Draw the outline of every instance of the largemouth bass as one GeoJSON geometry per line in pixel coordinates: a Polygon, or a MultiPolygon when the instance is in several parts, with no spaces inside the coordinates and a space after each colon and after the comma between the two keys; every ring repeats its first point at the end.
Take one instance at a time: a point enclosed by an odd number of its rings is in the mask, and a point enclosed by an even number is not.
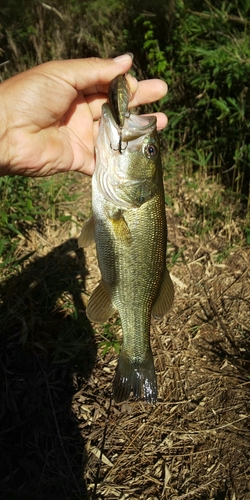
{"type": "Polygon", "coordinates": [[[127,400],[132,392],[136,398],[144,397],[147,402],[155,403],[157,399],[157,385],[152,352],[150,346],[150,331],[151,315],[157,319],[162,318],[171,307],[174,295],[173,285],[166,267],[166,252],[167,230],[159,139],[156,129],[156,118],[152,116],[146,117],[134,115],[127,116],[125,108],[118,104],[118,110],[124,109],[121,120],[117,112],[107,103],[102,106],[102,116],[96,146],[96,166],[92,181],[92,203],[93,217],[85,223],[79,241],[79,246],[87,246],[95,239],[99,266],[102,274],[102,279],[90,298],[86,311],[87,316],[91,321],[103,323],[117,310],[120,316],[123,334],[123,341],[113,386],[114,399],[117,403],[127,400]]]}

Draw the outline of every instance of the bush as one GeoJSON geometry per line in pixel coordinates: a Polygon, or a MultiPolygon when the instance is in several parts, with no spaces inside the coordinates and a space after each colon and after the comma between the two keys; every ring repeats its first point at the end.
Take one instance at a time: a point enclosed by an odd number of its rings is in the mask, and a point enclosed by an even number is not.
{"type": "Polygon", "coordinates": [[[147,53],[149,76],[159,75],[169,83],[169,93],[165,100],[170,120],[166,134],[172,150],[181,149],[185,158],[193,162],[194,168],[205,163],[209,173],[215,169],[219,172],[223,181],[246,200],[249,195],[250,127],[250,102],[249,98],[250,60],[249,27],[248,14],[250,10],[250,2],[224,3],[216,2],[208,3],[188,2],[189,6],[177,1],[175,10],[170,27],[170,44],[164,47],[156,35],[158,27],[152,22],[144,21],[148,28],[144,38],[144,49],[147,53]]]}

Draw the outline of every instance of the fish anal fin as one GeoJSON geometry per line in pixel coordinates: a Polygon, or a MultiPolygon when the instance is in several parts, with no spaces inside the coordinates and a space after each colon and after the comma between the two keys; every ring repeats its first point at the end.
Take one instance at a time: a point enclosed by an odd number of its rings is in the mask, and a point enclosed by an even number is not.
{"type": "Polygon", "coordinates": [[[163,318],[166,313],[171,309],[173,303],[174,297],[174,287],[171,278],[166,267],[163,279],[152,308],[152,315],[155,319],[159,319],[163,318]]]}
{"type": "Polygon", "coordinates": [[[81,247],[87,247],[94,243],[95,239],[95,226],[93,216],[87,220],[84,224],[80,235],[78,239],[78,246],[81,247]]]}
{"type": "Polygon", "coordinates": [[[144,398],[146,402],[155,404],[157,400],[157,385],[155,372],[152,352],[149,349],[144,359],[145,360],[134,360],[130,358],[126,352],[122,348],[119,358],[115,378],[113,384],[113,394],[115,402],[118,403],[125,401],[129,398],[131,392],[138,399],[144,398]]]}
{"type": "Polygon", "coordinates": [[[114,307],[106,290],[101,281],[95,289],[92,294],[89,300],[86,310],[86,314],[89,320],[93,322],[99,323],[103,323],[109,319],[114,313],[116,309],[114,307]]]}

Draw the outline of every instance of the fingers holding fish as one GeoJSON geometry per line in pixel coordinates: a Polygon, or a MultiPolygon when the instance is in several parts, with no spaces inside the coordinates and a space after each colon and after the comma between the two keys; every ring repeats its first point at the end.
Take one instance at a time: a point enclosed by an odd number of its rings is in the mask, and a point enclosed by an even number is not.
{"type": "Polygon", "coordinates": [[[120,74],[124,74],[128,72],[132,64],[132,58],[130,54],[125,54],[114,59],[105,59],[93,57],[82,59],[73,59],[66,62],[62,61],[51,61],[44,64],[42,69],[45,73],[49,67],[50,71],[50,75],[53,69],[53,78],[60,78],[63,72],[63,79],[77,91],[84,89],[84,94],[91,94],[101,92],[108,93],[108,87],[113,78],[120,74]]]}
{"type": "MultiPolygon", "coordinates": [[[[167,86],[165,82],[160,80],[155,79],[138,82],[133,78],[129,74],[126,77],[128,81],[131,94],[131,98],[129,102],[129,108],[132,108],[141,105],[154,102],[160,99],[166,95],[167,91],[167,86]],[[136,86],[137,88],[135,92],[133,92],[136,86]],[[137,82],[137,86],[134,83],[137,82]]],[[[103,93],[95,94],[84,95],[84,98],[89,106],[94,121],[100,120],[101,115],[102,106],[108,99],[107,94],[103,93]]],[[[162,130],[167,124],[168,120],[165,114],[160,112],[157,112],[152,114],[155,115],[157,119],[157,129],[162,130]]]]}
{"type": "MultiPolygon", "coordinates": [[[[154,102],[160,99],[166,95],[168,90],[168,86],[163,80],[157,79],[141,80],[143,81],[138,82],[136,78],[129,74],[127,74],[126,77],[132,95],[130,102],[130,107],[136,107],[140,105],[154,102]]],[[[108,91],[110,82],[105,83],[101,84],[95,86],[85,87],[84,92],[87,100],[91,99],[92,102],[94,98],[93,96],[97,97],[98,93],[107,99],[108,91]]],[[[101,109],[100,114],[101,116],[101,109]]]]}
{"type": "MultiPolygon", "coordinates": [[[[131,68],[129,67],[124,71],[122,71],[120,65],[112,64],[112,60],[104,60],[97,59],[97,62],[102,60],[102,66],[99,72],[94,84],[90,84],[77,88],[77,90],[83,90],[85,95],[89,95],[101,93],[102,94],[106,94],[106,98],[107,97],[109,86],[111,82],[116,76],[125,74],[130,88],[132,93],[135,93],[138,87],[138,81],[131,75],[126,72],[131,68]]],[[[85,60],[90,62],[90,64],[95,66],[95,58],[90,58],[85,60]]],[[[129,58],[128,54],[125,56],[129,58]]]]}
{"type": "Polygon", "coordinates": [[[166,83],[162,80],[158,79],[151,79],[147,80],[143,80],[138,83],[138,87],[135,93],[134,92],[130,101],[130,107],[136,107],[143,104],[152,103],[162,98],[166,95],[168,91],[168,87],[166,83]]]}
{"type": "Polygon", "coordinates": [[[157,126],[157,130],[161,130],[167,126],[168,122],[168,118],[164,113],[160,112],[154,112],[156,113],[140,115],[143,116],[155,116],[157,121],[156,126],[157,126]]]}
{"type": "MultiPolygon", "coordinates": [[[[94,124],[94,137],[96,138],[99,128],[99,121],[101,113],[102,104],[103,105],[108,100],[105,98],[100,96],[98,100],[98,104],[95,102],[88,104],[91,109],[91,113],[93,118],[94,124]]],[[[151,114],[151,116],[156,116],[157,122],[157,130],[161,130],[165,127],[167,126],[168,120],[167,116],[164,113],[160,112],[156,112],[151,114]]],[[[83,122],[81,122],[81,129],[85,132],[83,128],[83,122]]],[[[141,115],[144,116],[149,116],[149,114],[144,114],[146,115],[141,115]]],[[[80,106],[79,108],[79,113],[80,111],[80,106]]]]}

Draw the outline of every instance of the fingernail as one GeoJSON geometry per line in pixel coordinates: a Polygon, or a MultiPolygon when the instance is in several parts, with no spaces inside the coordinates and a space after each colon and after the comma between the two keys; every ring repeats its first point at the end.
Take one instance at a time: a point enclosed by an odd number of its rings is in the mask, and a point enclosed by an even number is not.
{"type": "Polygon", "coordinates": [[[125,54],[118,56],[113,59],[113,61],[120,63],[121,62],[127,61],[133,59],[131,53],[127,54],[125,54]]]}
{"type": "Polygon", "coordinates": [[[127,55],[129,55],[131,58],[133,62],[134,57],[134,54],[132,52],[128,52],[127,55]]]}

